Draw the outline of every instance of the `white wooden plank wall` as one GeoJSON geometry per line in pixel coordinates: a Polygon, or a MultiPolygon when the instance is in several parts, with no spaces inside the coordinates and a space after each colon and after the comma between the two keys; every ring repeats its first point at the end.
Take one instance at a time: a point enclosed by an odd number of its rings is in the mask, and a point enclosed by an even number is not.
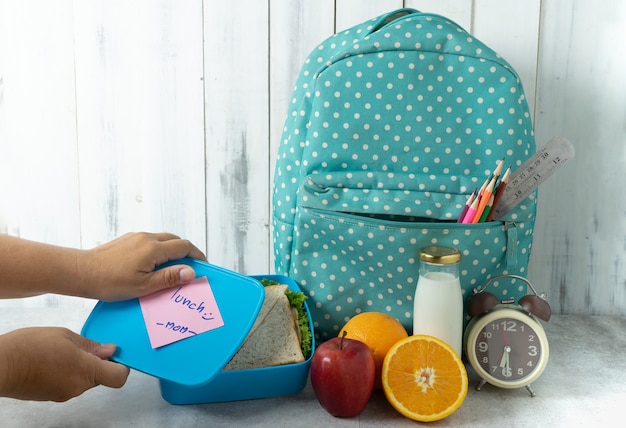
{"type": "Polygon", "coordinates": [[[626,315],[626,200],[623,190],[626,186],[626,54],[626,3],[619,0],[596,2],[590,0],[573,2],[561,1],[543,1],[535,124],[537,140],[544,141],[554,134],[565,134],[571,139],[577,150],[576,158],[543,186],[538,215],[540,219],[536,229],[531,275],[550,286],[555,306],[563,312],[626,315]]]}
{"type": "MultiPolygon", "coordinates": [[[[534,116],[538,145],[556,135],[565,135],[575,144],[578,157],[542,186],[530,275],[537,288],[548,291],[554,312],[626,315],[626,202],[620,195],[625,183],[625,94],[626,8],[622,1],[512,0],[251,0],[242,2],[121,0],[0,0],[0,232],[61,245],[89,248],[132,230],[171,231],[192,240],[217,264],[248,274],[273,272],[270,227],[270,200],[274,158],[296,75],[307,54],[328,35],[398,7],[411,7],[448,16],[503,55],[521,75],[534,116]]],[[[65,306],[94,304],[82,299],[51,296],[0,302],[0,306],[65,306]]]]}

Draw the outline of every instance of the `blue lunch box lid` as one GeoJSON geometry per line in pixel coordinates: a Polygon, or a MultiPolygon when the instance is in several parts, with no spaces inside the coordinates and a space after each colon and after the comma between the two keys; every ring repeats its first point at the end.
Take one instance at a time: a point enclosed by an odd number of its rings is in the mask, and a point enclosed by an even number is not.
{"type": "Polygon", "coordinates": [[[154,349],[152,347],[138,298],[117,302],[98,302],[87,319],[81,331],[83,336],[101,343],[113,343],[117,345],[117,349],[111,360],[156,377],[183,385],[198,386],[210,382],[221,369],[227,364],[246,338],[261,308],[265,295],[263,285],[256,279],[201,261],[187,258],[169,262],[157,268],[178,264],[186,264],[195,269],[196,278],[207,277],[224,322],[224,326],[154,349]]]}

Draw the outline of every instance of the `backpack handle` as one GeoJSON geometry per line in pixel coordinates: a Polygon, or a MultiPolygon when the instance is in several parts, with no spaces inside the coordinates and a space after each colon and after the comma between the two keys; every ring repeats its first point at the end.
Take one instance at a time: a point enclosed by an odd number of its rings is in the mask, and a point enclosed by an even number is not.
{"type": "Polygon", "coordinates": [[[397,20],[403,18],[408,15],[420,12],[416,9],[408,8],[403,8],[396,10],[380,16],[377,21],[368,34],[371,34],[378,31],[397,20]]]}

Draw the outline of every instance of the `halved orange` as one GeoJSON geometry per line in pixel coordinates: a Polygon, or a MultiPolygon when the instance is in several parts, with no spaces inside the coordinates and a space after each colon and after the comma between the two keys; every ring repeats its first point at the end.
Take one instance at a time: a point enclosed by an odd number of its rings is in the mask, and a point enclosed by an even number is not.
{"type": "Polygon", "coordinates": [[[440,420],[450,415],[460,407],[466,397],[468,389],[468,381],[467,372],[461,359],[451,346],[437,338],[425,335],[414,335],[401,340],[390,348],[383,362],[382,379],[383,388],[388,401],[397,411],[406,417],[418,421],[427,422],[440,420]]]}

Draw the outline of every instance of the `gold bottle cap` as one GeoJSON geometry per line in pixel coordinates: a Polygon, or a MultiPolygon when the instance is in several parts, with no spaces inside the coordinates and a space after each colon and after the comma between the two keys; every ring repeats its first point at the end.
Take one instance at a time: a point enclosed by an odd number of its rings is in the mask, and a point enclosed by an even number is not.
{"type": "Polygon", "coordinates": [[[439,246],[430,246],[422,248],[419,252],[419,257],[421,261],[429,263],[440,264],[452,264],[460,262],[461,258],[461,254],[459,250],[455,248],[451,247],[439,246]]]}

